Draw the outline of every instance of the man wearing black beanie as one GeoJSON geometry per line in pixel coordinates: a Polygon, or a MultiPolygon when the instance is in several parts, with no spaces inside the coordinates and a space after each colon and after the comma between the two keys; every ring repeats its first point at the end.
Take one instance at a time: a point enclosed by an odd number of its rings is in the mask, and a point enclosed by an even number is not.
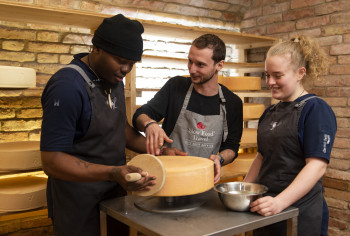
{"type": "MultiPolygon", "coordinates": [[[[136,62],[141,60],[143,48],[142,34],[144,30],[142,24],[135,20],[131,20],[120,14],[109,18],[104,19],[96,31],[92,40],[93,46],[92,52],[75,55],[71,63],[54,74],[48,82],[42,95],[43,117],[41,139],[41,155],[43,169],[48,176],[47,195],[49,217],[52,217],[55,235],[61,236],[72,236],[76,235],[91,236],[100,235],[99,214],[99,202],[106,199],[125,195],[126,191],[147,190],[155,183],[155,177],[146,175],[140,168],[126,165],[125,147],[142,154],[146,152],[146,139],[127,123],[123,79],[128,74],[136,62]],[[125,182],[124,175],[137,171],[142,177],[139,181],[131,183],[125,182]]],[[[128,235],[128,228],[117,221],[110,225],[107,218],[108,230],[111,235],[128,235]],[[115,226],[115,231],[111,231],[110,226],[115,226]]]]}

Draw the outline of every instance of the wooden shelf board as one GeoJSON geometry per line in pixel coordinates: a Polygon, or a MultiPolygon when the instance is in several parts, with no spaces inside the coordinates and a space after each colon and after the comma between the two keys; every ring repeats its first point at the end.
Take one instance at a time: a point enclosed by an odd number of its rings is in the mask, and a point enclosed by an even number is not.
{"type": "MultiPolygon", "coordinates": [[[[3,1],[0,0],[0,20],[18,22],[55,25],[61,25],[86,28],[95,30],[104,18],[112,16],[111,14],[99,13],[88,11],[48,7],[45,7],[37,5],[3,1]]],[[[145,34],[164,36],[168,35],[175,39],[192,40],[201,35],[208,32],[208,28],[193,27],[146,20],[142,20],[138,19],[143,25],[145,29],[145,34]]],[[[210,29],[211,33],[216,34],[223,39],[225,43],[237,45],[242,44],[254,47],[254,43],[265,43],[272,45],[277,39],[270,37],[247,34],[224,30],[210,29]]]]}
{"type": "MultiPolygon", "coordinates": [[[[170,63],[178,63],[187,64],[188,60],[187,58],[179,58],[163,56],[150,55],[144,54],[142,57],[142,62],[153,63],[165,63],[163,62],[170,63]]],[[[249,69],[247,68],[255,69],[259,69],[259,72],[263,70],[265,66],[264,63],[254,63],[236,62],[225,62],[224,67],[224,69],[249,69]]]]}

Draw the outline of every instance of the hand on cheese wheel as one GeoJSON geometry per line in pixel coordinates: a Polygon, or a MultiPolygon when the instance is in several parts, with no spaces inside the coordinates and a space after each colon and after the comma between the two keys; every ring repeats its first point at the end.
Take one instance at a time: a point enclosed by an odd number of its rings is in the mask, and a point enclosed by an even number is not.
{"type": "Polygon", "coordinates": [[[186,152],[184,152],[176,148],[164,148],[160,154],[162,155],[173,156],[186,156],[189,154],[186,152]]]}
{"type": "Polygon", "coordinates": [[[157,180],[155,176],[148,175],[148,173],[144,171],[140,168],[130,165],[127,165],[123,166],[119,166],[114,172],[113,176],[114,176],[119,179],[116,181],[127,191],[137,191],[150,190],[152,186],[156,184],[155,180],[157,180]],[[139,180],[135,181],[127,181],[126,175],[130,174],[132,173],[138,173],[142,176],[139,180]]]}
{"type": "Polygon", "coordinates": [[[216,155],[211,155],[209,159],[213,161],[214,163],[214,183],[215,185],[218,181],[219,182],[221,174],[221,170],[220,157],[216,155]]]}

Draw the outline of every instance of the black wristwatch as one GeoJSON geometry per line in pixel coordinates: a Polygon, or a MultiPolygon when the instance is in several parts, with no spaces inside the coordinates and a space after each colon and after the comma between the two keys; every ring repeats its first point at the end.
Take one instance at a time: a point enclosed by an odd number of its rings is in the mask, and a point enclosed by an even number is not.
{"type": "Polygon", "coordinates": [[[224,159],[222,155],[220,154],[217,155],[220,157],[220,165],[222,165],[224,161],[224,159]]]}

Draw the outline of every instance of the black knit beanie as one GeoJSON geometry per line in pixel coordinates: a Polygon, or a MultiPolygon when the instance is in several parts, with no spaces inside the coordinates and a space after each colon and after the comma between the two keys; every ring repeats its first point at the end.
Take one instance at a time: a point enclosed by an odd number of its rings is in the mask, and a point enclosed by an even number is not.
{"type": "Polygon", "coordinates": [[[130,60],[136,61],[140,61],[143,51],[143,40],[141,35],[144,31],[142,24],[136,20],[131,20],[125,17],[121,14],[108,18],[105,18],[101,24],[96,30],[92,39],[92,44],[114,55],[130,60]]]}

